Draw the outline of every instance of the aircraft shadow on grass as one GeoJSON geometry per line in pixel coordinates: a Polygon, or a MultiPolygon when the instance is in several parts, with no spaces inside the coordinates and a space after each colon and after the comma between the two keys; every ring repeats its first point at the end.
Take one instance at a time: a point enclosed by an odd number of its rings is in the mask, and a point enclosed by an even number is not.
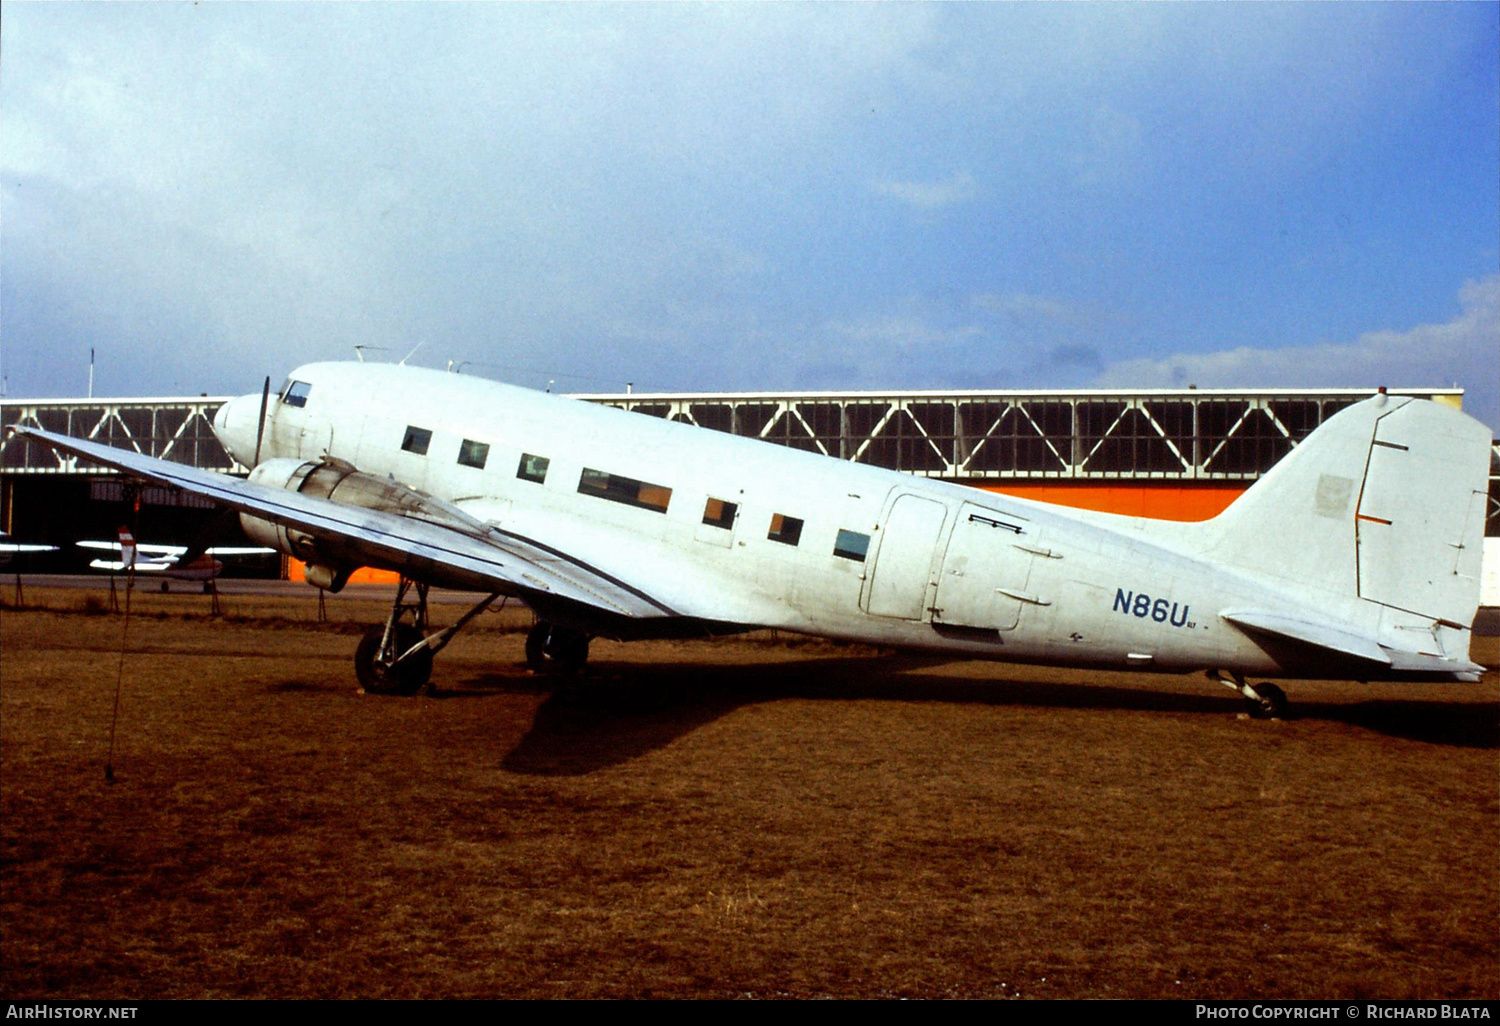
{"type": "MultiPolygon", "coordinates": [[[[453,699],[499,693],[545,694],[528,732],[502,762],[509,771],[535,775],[581,775],[638,758],[744,706],[783,699],[824,700],[872,700],[992,706],[1156,712],[1232,717],[1244,710],[1244,701],[1231,694],[1190,694],[1102,684],[908,675],[908,671],[952,661],[919,656],[827,658],[774,666],[637,665],[599,662],[588,674],[553,687],[543,679],[484,673],[434,695],[453,699]]],[[[1368,700],[1349,703],[1306,701],[1293,705],[1294,720],[1341,723],[1391,737],[1453,747],[1500,749],[1500,711],[1489,705],[1441,701],[1368,700]]]]}

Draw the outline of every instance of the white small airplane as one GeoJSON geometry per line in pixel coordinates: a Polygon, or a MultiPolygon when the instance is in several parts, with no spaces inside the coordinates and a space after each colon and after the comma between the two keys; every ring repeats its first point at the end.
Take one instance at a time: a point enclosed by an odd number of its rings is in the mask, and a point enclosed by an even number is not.
{"type": "Polygon", "coordinates": [[[518,596],[540,617],[526,647],[533,667],[572,670],[586,661],[589,640],[703,636],[766,628],[996,660],[1170,672],[1203,671],[1242,693],[1258,715],[1280,715],[1286,704],[1282,689],[1247,677],[1477,681],[1483,669],[1467,657],[1478,598],[1490,436],[1484,424],[1432,402],[1380,393],[1333,416],[1219,516],[1203,523],[1166,522],[1058,508],[464,376],[388,364],[318,363],[296,369],[281,390],[237,397],[218,410],[214,430],[234,458],[254,469],[244,481],[33,428],[17,428],[25,436],[144,479],[181,488],[238,510],[250,538],[307,562],[309,583],[337,591],[358,566],[380,567],[403,574],[389,618],[359,643],[354,668],[367,691],[410,694],[428,682],[434,653],[499,595],[518,596]],[[429,629],[425,591],[432,585],[483,592],[486,596],[448,629],[429,629]]]}
{"type": "Polygon", "coordinates": [[[275,549],[264,547],[236,546],[219,546],[206,548],[185,562],[182,558],[190,552],[188,546],[138,543],[126,528],[121,528],[117,542],[85,540],[76,543],[78,547],[90,550],[113,552],[118,558],[112,560],[96,558],[89,563],[90,568],[119,572],[159,573],[177,579],[206,582],[216,579],[222,572],[224,564],[218,557],[235,557],[273,554],[275,549]]]}
{"type": "Polygon", "coordinates": [[[58,547],[52,545],[28,543],[19,543],[12,541],[9,534],[5,532],[0,532],[0,568],[8,567],[13,560],[14,556],[58,551],[58,547]]]}

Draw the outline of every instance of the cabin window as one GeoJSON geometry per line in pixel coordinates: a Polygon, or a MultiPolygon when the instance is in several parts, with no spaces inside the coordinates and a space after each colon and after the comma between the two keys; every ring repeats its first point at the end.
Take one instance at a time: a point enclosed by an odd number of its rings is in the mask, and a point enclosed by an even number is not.
{"type": "Polygon", "coordinates": [[[778,513],[772,516],[768,539],[792,546],[796,546],[799,542],[803,523],[801,519],[787,516],[778,513]]]}
{"type": "Polygon", "coordinates": [[[579,493],[594,495],[612,501],[666,513],[672,492],[670,488],[596,470],[585,468],[582,473],[578,488],[579,493]]]}
{"type": "Polygon", "coordinates": [[[545,480],[550,462],[548,458],[529,454],[522,454],[517,473],[518,478],[542,484],[545,480]]]}
{"type": "Polygon", "coordinates": [[[282,399],[285,404],[296,407],[305,407],[312,386],[306,382],[291,380],[286,387],[282,399]]]}
{"type": "Polygon", "coordinates": [[[871,535],[840,529],[838,533],[833,551],[834,555],[863,563],[866,559],[871,535]]]}
{"type": "Polygon", "coordinates": [[[702,522],[704,524],[728,530],[732,529],[737,513],[737,504],[723,500],[710,497],[706,504],[702,522]]]}
{"type": "Polygon", "coordinates": [[[490,447],[488,443],[479,442],[468,439],[464,439],[461,443],[457,459],[459,464],[481,470],[485,467],[490,447]]]}
{"type": "Polygon", "coordinates": [[[426,455],[432,436],[431,430],[408,425],[401,446],[402,450],[419,455],[426,455]]]}

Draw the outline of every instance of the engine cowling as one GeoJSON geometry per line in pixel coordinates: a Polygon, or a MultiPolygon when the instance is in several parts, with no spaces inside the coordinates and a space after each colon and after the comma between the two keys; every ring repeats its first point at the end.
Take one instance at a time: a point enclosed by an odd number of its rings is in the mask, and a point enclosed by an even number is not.
{"type": "MultiPolygon", "coordinates": [[[[255,467],[249,475],[249,482],[437,524],[470,535],[483,536],[487,530],[482,523],[455,507],[395,481],[358,471],[351,463],[327,456],[314,462],[284,457],[268,460],[255,467]]],[[[429,565],[347,539],[321,537],[243,512],[239,518],[246,535],[259,544],[277,549],[307,564],[307,582],[337,593],[353,570],[368,565],[433,578],[429,565]]],[[[473,582],[454,580],[454,586],[471,586],[473,582]]]]}

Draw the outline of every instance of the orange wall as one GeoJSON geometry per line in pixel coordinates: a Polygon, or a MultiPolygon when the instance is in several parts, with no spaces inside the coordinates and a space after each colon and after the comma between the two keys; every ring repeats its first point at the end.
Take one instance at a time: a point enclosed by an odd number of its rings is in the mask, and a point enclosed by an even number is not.
{"type": "Polygon", "coordinates": [[[1025,499],[1097,511],[1177,521],[1197,521],[1211,519],[1226,508],[1246,489],[1238,486],[1184,486],[1172,484],[1103,484],[1098,482],[1054,483],[1041,484],[1020,482],[995,484],[969,482],[976,487],[1025,499]]]}
{"type": "MultiPolygon", "coordinates": [[[[349,578],[350,583],[396,583],[399,576],[393,572],[364,567],[354,571],[349,578]]],[[[286,580],[301,582],[305,580],[305,563],[290,557],[286,561],[286,580]]]]}
{"type": "MultiPolygon", "coordinates": [[[[1216,485],[1187,487],[1170,484],[1105,484],[1090,482],[1035,484],[1031,483],[977,484],[970,482],[974,487],[1031,500],[1090,510],[1178,521],[1196,521],[1209,519],[1221,512],[1245,490],[1241,487],[1216,485]]],[[[399,576],[392,572],[363,568],[351,574],[350,581],[356,583],[395,583],[399,576]]],[[[287,558],[287,580],[305,581],[305,565],[298,560],[287,558]]]]}

